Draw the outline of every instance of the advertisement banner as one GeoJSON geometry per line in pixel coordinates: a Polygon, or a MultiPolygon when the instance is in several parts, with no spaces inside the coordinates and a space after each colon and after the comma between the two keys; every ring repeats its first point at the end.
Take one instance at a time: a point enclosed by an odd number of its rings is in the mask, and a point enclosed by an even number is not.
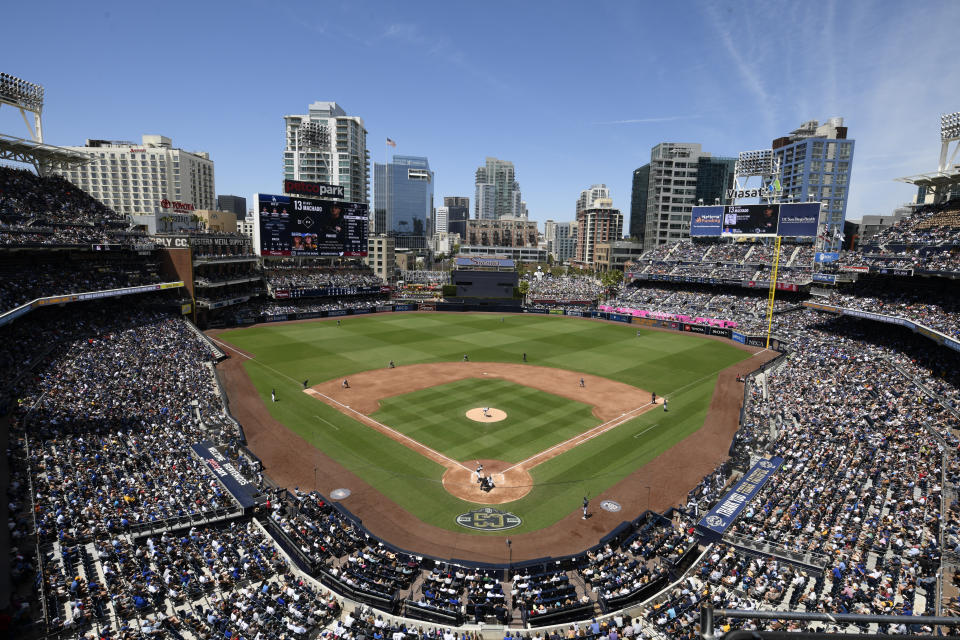
{"type": "Polygon", "coordinates": [[[181,314],[184,315],[190,314],[192,311],[193,307],[192,303],[186,303],[181,305],[181,314]]]}
{"type": "Polygon", "coordinates": [[[737,483],[706,515],[696,526],[709,540],[714,541],[719,539],[766,483],[776,472],[783,463],[783,458],[779,457],[759,460],[737,483]]]}
{"type": "Polygon", "coordinates": [[[745,344],[746,335],[736,332],[731,332],[731,339],[736,342],[743,344],[745,344]]]}
{"type": "Polygon", "coordinates": [[[706,335],[708,331],[708,327],[700,325],[695,325],[691,324],[681,323],[680,326],[682,331],[706,335]]]}
{"type": "Polygon", "coordinates": [[[816,237],[821,203],[797,203],[795,204],[781,204],[779,212],[778,235],[782,237],[816,237]]]}
{"type": "Polygon", "coordinates": [[[839,270],[845,272],[864,273],[868,273],[870,269],[868,266],[844,265],[839,265],[839,270]]]}
{"type": "Polygon", "coordinates": [[[820,263],[826,263],[838,261],[840,256],[839,252],[815,252],[815,262],[820,263]]]}
{"type": "Polygon", "coordinates": [[[557,315],[564,315],[564,310],[562,309],[550,309],[548,314],[557,315]]]}
{"type": "Polygon", "coordinates": [[[745,344],[749,346],[760,347],[765,347],[766,343],[766,338],[763,336],[747,336],[745,340],[745,344]]]}
{"type": "Polygon", "coordinates": [[[613,313],[608,314],[608,319],[614,321],[626,323],[630,323],[632,316],[621,314],[613,313]]]}
{"type": "Polygon", "coordinates": [[[548,310],[547,309],[539,308],[524,308],[524,312],[526,313],[539,314],[547,314],[548,310]]]}
{"type": "Polygon", "coordinates": [[[393,306],[393,310],[396,312],[410,311],[414,311],[418,309],[417,305],[413,304],[397,304],[393,306]]]}
{"type": "Polygon", "coordinates": [[[348,314],[347,310],[343,309],[338,309],[336,310],[331,310],[326,312],[326,317],[333,317],[344,316],[348,314]]]}
{"type": "Polygon", "coordinates": [[[777,290],[796,292],[799,290],[799,285],[795,284],[786,283],[778,282],[776,286],[777,290]]]}
{"type": "Polygon", "coordinates": [[[390,305],[379,305],[375,308],[377,312],[389,312],[393,311],[393,307],[390,305]]]}
{"type": "Polygon", "coordinates": [[[812,277],[814,282],[820,282],[834,284],[836,283],[836,275],[832,274],[828,274],[814,273],[812,277]]]}
{"type": "Polygon", "coordinates": [[[733,332],[729,329],[712,326],[708,328],[709,335],[722,337],[730,339],[733,332]]]}
{"type": "Polygon", "coordinates": [[[274,299],[286,299],[290,298],[290,291],[285,289],[274,290],[274,299]]]}
{"type": "Polygon", "coordinates": [[[372,313],[372,309],[370,308],[356,308],[358,309],[353,309],[351,310],[353,315],[367,314],[372,313]]]}
{"type": "Polygon", "coordinates": [[[584,312],[577,310],[566,310],[565,313],[566,316],[578,317],[582,317],[584,316],[584,312]]]}
{"type": "Polygon", "coordinates": [[[696,206],[692,208],[690,231],[690,237],[715,237],[721,235],[721,226],[724,210],[724,206],[696,206]]]}
{"type": "Polygon", "coordinates": [[[892,268],[881,268],[877,270],[881,274],[887,275],[904,276],[914,276],[914,269],[892,268]]]}
{"type": "Polygon", "coordinates": [[[206,465],[211,472],[221,483],[239,504],[245,509],[255,506],[254,496],[258,493],[256,486],[241,475],[239,471],[233,463],[216,449],[212,442],[205,441],[191,446],[192,450],[206,465]]]}
{"type": "Polygon", "coordinates": [[[804,302],[802,306],[812,309],[820,311],[835,313],[840,313],[841,311],[839,307],[834,306],[808,302],[804,302]]]}

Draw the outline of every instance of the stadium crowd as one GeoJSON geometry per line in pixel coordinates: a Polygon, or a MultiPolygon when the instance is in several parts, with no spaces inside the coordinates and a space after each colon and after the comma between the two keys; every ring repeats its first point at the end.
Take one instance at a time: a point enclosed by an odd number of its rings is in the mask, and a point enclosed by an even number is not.
{"type": "Polygon", "coordinates": [[[276,289],[311,289],[365,287],[378,286],[384,283],[379,277],[369,271],[351,270],[328,270],[288,265],[284,266],[267,266],[264,270],[265,280],[270,287],[276,289]]]}
{"type": "Polygon", "coordinates": [[[592,301],[597,299],[604,293],[604,288],[601,282],[593,276],[571,275],[554,276],[546,273],[541,279],[525,274],[522,278],[529,283],[528,298],[534,301],[538,299],[548,299],[558,301],[592,301]]]}

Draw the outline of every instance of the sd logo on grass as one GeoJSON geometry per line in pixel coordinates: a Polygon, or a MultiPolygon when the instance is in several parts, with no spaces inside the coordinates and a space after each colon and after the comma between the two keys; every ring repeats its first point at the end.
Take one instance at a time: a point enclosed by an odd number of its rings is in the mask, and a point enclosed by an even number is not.
{"type": "Polygon", "coordinates": [[[511,513],[505,512],[489,507],[484,507],[459,515],[456,520],[458,524],[467,528],[485,531],[493,531],[509,529],[519,526],[522,522],[519,517],[511,513]]]}

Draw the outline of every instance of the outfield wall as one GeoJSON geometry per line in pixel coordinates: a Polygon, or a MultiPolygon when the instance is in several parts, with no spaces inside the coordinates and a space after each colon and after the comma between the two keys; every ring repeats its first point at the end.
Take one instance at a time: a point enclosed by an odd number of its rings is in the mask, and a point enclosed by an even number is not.
{"type": "MultiPolygon", "coordinates": [[[[637,316],[619,312],[594,309],[575,310],[522,307],[522,314],[558,315],[610,321],[636,325],[641,328],[655,328],[723,338],[751,347],[766,347],[767,336],[740,332],[729,326],[719,326],[721,320],[683,316],[677,320],[637,316]]],[[[517,308],[439,302],[419,304],[410,303],[400,304],[389,304],[353,309],[340,309],[325,311],[251,316],[243,320],[240,324],[268,323],[362,315],[374,313],[421,311],[511,313],[517,313],[517,308]]],[[[771,336],[769,349],[781,352],[782,340],[776,336],[771,336]]]]}

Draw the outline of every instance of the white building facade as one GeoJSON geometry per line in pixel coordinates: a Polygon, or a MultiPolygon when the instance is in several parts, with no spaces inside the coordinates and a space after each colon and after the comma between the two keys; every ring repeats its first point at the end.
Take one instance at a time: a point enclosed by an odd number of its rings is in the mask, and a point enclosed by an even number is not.
{"type": "Polygon", "coordinates": [[[144,135],[140,144],[124,141],[87,140],[86,146],[67,147],[85,153],[95,158],[92,162],[67,169],[58,169],[53,172],[61,176],[119,213],[135,216],[158,216],[190,215],[197,209],[216,209],[216,194],[213,162],[207,152],[191,152],[173,147],[171,138],[159,135],[144,135]]]}
{"type": "Polygon", "coordinates": [[[315,102],[309,105],[307,114],[284,116],[286,130],[283,171],[284,179],[320,182],[344,186],[344,201],[369,204],[370,158],[366,143],[366,131],[362,118],[350,116],[335,102],[315,102]]]}

